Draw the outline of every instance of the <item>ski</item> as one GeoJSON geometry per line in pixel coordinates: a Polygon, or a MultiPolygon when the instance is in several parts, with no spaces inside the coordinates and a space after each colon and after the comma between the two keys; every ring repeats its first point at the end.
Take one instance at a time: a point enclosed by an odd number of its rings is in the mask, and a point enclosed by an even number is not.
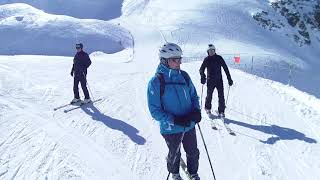
{"type": "Polygon", "coordinates": [[[208,116],[211,121],[211,128],[214,130],[218,130],[218,129],[214,121],[215,121],[216,118],[215,115],[214,116],[211,112],[207,111],[206,112],[208,116]]]}
{"type": "Polygon", "coordinates": [[[236,136],[235,132],[225,123],[225,118],[222,116],[220,116],[218,111],[216,111],[216,113],[222,122],[225,128],[230,135],[235,136],[236,136]]]}
{"type": "Polygon", "coordinates": [[[54,107],[54,111],[56,111],[63,108],[73,104],[69,103],[68,104],[62,105],[55,108],[54,107]]]}
{"type": "Polygon", "coordinates": [[[102,100],[102,98],[95,100],[89,103],[82,103],[84,102],[81,103],[76,107],[71,108],[63,111],[65,112],[63,113],[68,113],[69,112],[80,108],[86,105],[89,105],[102,100]]]}
{"type": "Polygon", "coordinates": [[[233,136],[236,136],[235,132],[224,122],[224,118],[222,116],[221,120],[222,120],[225,127],[229,134],[233,136]]]}
{"type": "Polygon", "coordinates": [[[181,157],[180,162],[180,166],[182,169],[184,173],[185,171],[186,177],[187,175],[188,180],[192,180],[192,178],[190,174],[187,170],[187,166],[183,159],[181,157]]]}
{"type": "Polygon", "coordinates": [[[70,106],[82,106],[80,105],[84,104],[82,100],[79,101],[74,103],[70,103],[56,107],[55,109],[54,107],[54,111],[56,111],[65,107],[70,106]]]}

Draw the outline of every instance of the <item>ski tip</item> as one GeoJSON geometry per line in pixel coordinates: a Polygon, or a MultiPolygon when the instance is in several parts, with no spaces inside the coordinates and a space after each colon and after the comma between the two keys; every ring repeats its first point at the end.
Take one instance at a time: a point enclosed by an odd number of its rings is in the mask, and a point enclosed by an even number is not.
{"type": "Polygon", "coordinates": [[[217,130],[219,129],[216,127],[212,127],[212,129],[217,130]]]}

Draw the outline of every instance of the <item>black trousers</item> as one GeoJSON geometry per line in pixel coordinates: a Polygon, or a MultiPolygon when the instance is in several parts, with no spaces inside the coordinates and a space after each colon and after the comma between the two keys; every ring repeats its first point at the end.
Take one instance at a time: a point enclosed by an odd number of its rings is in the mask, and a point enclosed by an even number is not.
{"type": "Polygon", "coordinates": [[[78,86],[80,82],[84,95],[85,95],[85,99],[89,99],[90,98],[88,90],[86,84],[87,84],[86,75],[87,74],[75,74],[74,79],[74,84],[73,88],[74,94],[74,98],[80,99],[78,98],[80,98],[79,94],[79,90],[78,86]]]}
{"type": "MultiPolygon", "coordinates": [[[[199,151],[197,147],[197,141],[195,128],[194,128],[189,131],[185,133],[182,143],[184,149],[186,153],[187,159],[187,168],[189,173],[191,174],[195,174],[198,172],[199,162],[199,151]]],[[[181,142],[182,133],[175,133],[177,134],[172,134],[162,135],[164,138],[169,149],[169,152],[167,158],[167,168],[169,172],[174,174],[179,173],[180,161],[181,155],[180,148],[178,153],[176,153],[179,146],[181,142]]]]}
{"type": "Polygon", "coordinates": [[[207,95],[205,103],[205,109],[211,109],[212,107],[212,98],[215,87],[216,88],[218,92],[219,105],[218,109],[219,113],[224,113],[225,109],[224,89],[224,88],[222,80],[214,81],[212,81],[208,80],[207,85],[207,95]]]}

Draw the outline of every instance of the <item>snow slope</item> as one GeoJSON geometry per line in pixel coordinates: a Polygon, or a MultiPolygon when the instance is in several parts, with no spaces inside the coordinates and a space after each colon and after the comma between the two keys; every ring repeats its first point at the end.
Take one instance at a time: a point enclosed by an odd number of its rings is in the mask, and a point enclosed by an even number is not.
{"type": "MultiPolygon", "coordinates": [[[[147,108],[146,91],[148,81],[153,75],[158,64],[157,47],[163,42],[160,31],[168,39],[172,25],[166,26],[141,19],[140,10],[150,8],[149,1],[133,1],[124,7],[132,7],[131,16],[113,20],[112,22],[118,22],[132,33],[135,44],[134,55],[129,49],[110,55],[94,52],[91,56],[93,63],[88,72],[88,82],[93,99],[103,98],[103,100],[92,105],[65,113],[64,111],[75,107],[69,106],[54,112],[55,107],[68,103],[72,98],[72,78],[69,74],[72,63],[72,57],[22,55],[24,56],[0,56],[0,179],[97,179],[164,180],[167,174],[165,160],[167,149],[157,123],[153,121],[147,108]]],[[[320,100],[314,96],[287,85],[246,73],[236,69],[230,69],[235,84],[231,88],[226,111],[228,124],[237,133],[236,137],[228,135],[221,122],[217,121],[220,131],[213,131],[210,126],[210,120],[205,116],[200,124],[208,147],[217,179],[226,179],[241,180],[245,179],[274,180],[299,179],[317,180],[320,174],[320,145],[320,100]]],[[[213,179],[199,132],[197,132],[199,149],[201,153],[199,174],[203,180],[213,179]]],[[[198,71],[201,62],[183,63],[182,68],[190,74],[200,97],[201,89],[198,71]]],[[[196,55],[196,50],[191,52],[192,47],[198,47],[199,51],[205,48],[207,39],[196,36],[199,41],[192,39],[192,44],[182,43],[186,55],[196,55]]],[[[238,41],[227,41],[235,47],[261,52],[265,51],[264,46],[260,47],[253,44],[247,46],[238,41]]],[[[222,53],[229,47],[222,36],[221,40],[213,41],[222,47],[217,50],[222,53]]],[[[213,107],[217,109],[217,97],[215,93],[213,107]]],[[[177,18],[186,11],[182,11],[173,16],[177,18]]],[[[194,4],[187,5],[196,8],[194,4]]],[[[153,18],[157,16],[143,16],[153,18]]]]}
{"type": "MultiPolygon", "coordinates": [[[[0,179],[23,179],[30,177],[37,179],[129,179],[137,180],[146,179],[163,180],[166,176],[165,156],[167,152],[166,145],[160,134],[158,125],[151,117],[147,109],[146,98],[146,84],[153,74],[157,65],[156,54],[151,50],[156,48],[147,41],[138,37],[135,59],[130,63],[122,63],[131,58],[126,54],[118,54],[118,59],[127,59],[119,62],[92,57],[93,62],[88,75],[89,86],[95,99],[102,97],[102,102],[66,113],[62,110],[53,111],[54,107],[65,104],[72,99],[72,79],[69,74],[73,58],[37,56],[0,56],[1,66],[1,101],[0,175],[0,179]]],[[[231,88],[227,112],[229,126],[237,133],[236,137],[228,135],[219,121],[219,131],[211,131],[209,119],[204,116],[201,125],[213,163],[214,170],[218,179],[305,179],[316,180],[319,175],[320,164],[317,160],[320,156],[319,152],[320,130],[320,100],[291,87],[250,75],[238,70],[230,69],[236,85],[231,88]]],[[[201,153],[199,173],[204,180],[212,178],[202,142],[198,132],[198,142],[201,153]]],[[[198,72],[200,62],[190,62],[181,66],[191,75],[200,96],[201,89],[198,72]]],[[[144,27],[135,29],[141,33],[144,27]]],[[[214,109],[217,100],[215,94],[214,109]]],[[[148,32],[155,38],[155,33],[148,32]]]]}
{"type": "Polygon", "coordinates": [[[309,46],[300,47],[293,41],[291,37],[286,36],[284,32],[294,32],[290,27],[285,27],[276,32],[269,31],[259,26],[256,21],[252,18],[252,14],[263,9],[270,9],[269,1],[263,0],[248,0],[188,1],[181,6],[181,2],[167,0],[141,1],[133,1],[127,0],[124,12],[131,12],[128,17],[124,15],[125,18],[138,19],[150,28],[156,29],[162,32],[166,40],[177,42],[185,49],[185,56],[193,56],[202,61],[205,54],[205,49],[208,43],[214,43],[219,53],[224,55],[228,55],[232,57],[240,54],[242,63],[241,70],[246,70],[246,67],[251,67],[251,63],[252,55],[254,58],[254,67],[257,71],[256,75],[270,74],[270,70],[274,75],[267,76],[268,78],[287,84],[290,68],[293,70],[291,84],[301,90],[320,97],[320,88],[315,85],[320,83],[320,75],[318,71],[320,64],[319,58],[320,54],[319,47],[319,43],[314,43],[309,46]],[[265,68],[265,66],[270,66],[271,68],[265,68]]]}
{"type": "Polygon", "coordinates": [[[25,3],[30,5],[38,9],[44,10],[46,13],[71,16],[76,18],[87,19],[95,19],[108,20],[116,18],[121,16],[121,12],[123,0],[96,0],[92,1],[82,0],[70,0],[66,1],[62,0],[0,0],[0,5],[4,4],[13,3],[25,3]]]}
{"type": "MultiPolygon", "coordinates": [[[[61,16],[50,15],[33,8],[15,4],[7,5],[0,12],[4,18],[0,27],[1,37],[4,41],[1,48],[0,54],[28,54],[69,56],[73,55],[72,48],[75,42],[84,42],[89,53],[99,51],[106,53],[113,53],[132,47],[134,43],[134,39],[128,31],[132,31],[138,25],[142,23],[145,28],[156,30],[161,33],[166,40],[178,42],[185,50],[185,56],[191,57],[202,60],[205,55],[204,49],[208,43],[214,43],[217,47],[219,54],[228,55],[231,64],[234,55],[241,55],[241,67],[236,67],[246,71],[246,67],[254,66],[256,75],[283,83],[288,83],[301,90],[320,97],[320,88],[315,85],[320,83],[320,75],[318,71],[319,63],[319,45],[312,34],[310,36],[312,40],[312,44],[301,47],[294,42],[287,34],[297,33],[288,25],[274,32],[262,28],[252,16],[259,11],[272,9],[268,0],[248,0],[188,1],[181,6],[181,2],[174,2],[167,0],[156,0],[152,1],[146,0],[102,1],[70,1],[66,2],[58,1],[32,1],[28,0],[14,1],[2,0],[0,4],[17,2],[26,3],[49,13],[69,15],[61,16]],[[111,21],[86,20],[75,19],[68,16],[79,18],[94,18],[111,21]],[[133,28],[127,30],[123,28],[128,21],[134,24],[133,28]],[[83,14],[83,6],[89,12],[83,14]],[[16,12],[8,16],[7,11],[16,12]],[[254,56],[254,64],[250,62],[254,56]],[[16,6],[18,11],[12,11],[16,6]],[[7,10],[7,6],[12,7],[7,10]]],[[[309,12],[308,6],[304,4],[305,10],[299,10],[300,13],[309,12]]],[[[270,18],[277,19],[277,15],[270,13],[270,18]]],[[[161,41],[153,41],[158,44],[161,41]]]]}
{"type": "Polygon", "coordinates": [[[127,48],[132,48],[132,38],[129,32],[117,24],[100,20],[86,19],[82,20],[63,15],[54,15],[48,14],[29,5],[25,4],[9,4],[0,6],[0,31],[1,37],[0,54],[13,55],[27,54],[44,55],[74,56],[74,44],[80,42],[85,44],[87,52],[101,51],[107,53],[115,53],[127,48]]]}

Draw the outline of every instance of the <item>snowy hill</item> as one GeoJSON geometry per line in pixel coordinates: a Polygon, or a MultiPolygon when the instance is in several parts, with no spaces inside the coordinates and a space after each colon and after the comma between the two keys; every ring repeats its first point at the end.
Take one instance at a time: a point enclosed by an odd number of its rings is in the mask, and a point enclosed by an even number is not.
{"type": "Polygon", "coordinates": [[[260,25],[272,31],[276,31],[290,37],[297,43],[301,46],[305,45],[309,45],[313,43],[319,44],[320,40],[320,2],[315,0],[314,1],[306,0],[302,1],[282,0],[270,1],[270,8],[267,10],[262,10],[254,14],[253,17],[258,21],[260,25]]]}
{"type": "Polygon", "coordinates": [[[101,51],[107,53],[113,53],[118,52],[124,49],[132,47],[132,38],[128,31],[117,24],[98,20],[82,20],[62,15],[53,15],[47,14],[40,10],[36,9],[29,5],[25,4],[9,4],[0,6],[0,31],[1,37],[0,54],[9,55],[31,54],[44,55],[49,55],[70,56],[74,55],[74,44],[78,42],[83,42],[86,46],[86,50],[90,53],[96,51],[101,51]]]}
{"type": "MultiPolygon", "coordinates": [[[[146,84],[156,68],[152,65],[144,67],[139,63],[113,63],[103,60],[93,59],[94,63],[89,70],[89,83],[94,99],[102,97],[103,101],[90,106],[64,113],[64,109],[53,112],[54,107],[64,104],[72,98],[72,79],[68,74],[71,64],[71,58],[32,56],[22,56],[8,57],[0,57],[1,63],[1,91],[0,162],[0,179],[120,179],[145,180],[149,179],[162,180],[166,175],[165,156],[167,152],[164,141],[159,133],[159,127],[152,119],[146,107],[146,84]],[[28,71],[32,67],[34,71],[28,71]]],[[[227,114],[229,126],[236,132],[237,137],[229,136],[219,121],[219,131],[211,130],[209,119],[204,116],[201,125],[213,163],[217,179],[301,179],[316,180],[319,175],[320,164],[316,159],[320,157],[320,122],[320,100],[290,87],[254,76],[232,69],[231,72],[236,83],[231,89],[228,103],[227,114]]],[[[201,154],[200,174],[203,180],[212,178],[202,142],[198,139],[201,154]]],[[[183,69],[189,72],[198,90],[199,96],[201,91],[197,67],[201,64],[197,62],[183,65],[183,69]]],[[[213,102],[216,109],[216,94],[213,102]]],[[[126,58],[124,55],[117,58],[126,58]]],[[[65,107],[66,110],[74,107],[65,107]]],[[[138,54],[144,51],[138,50],[138,54]]]]}
{"type": "MultiPolygon", "coordinates": [[[[186,1],[182,6],[180,2],[165,0],[124,0],[121,11],[123,16],[109,21],[90,19],[79,19],[63,15],[50,15],[41,6],[35,8],[25,4],[12,4],[0,6],[0,36],[3,41],[1,51],[9,45],[16,51],[0,52],[0,54],[27,54],[16,56],[0,56],[0,179],[97,179],[164,180],[167,174],[165,159],[167,149],[156,122],[152,118],[147,108],[146,91],[148,81],[154,74],[158,63],[157,48],[165,40],[178,42],[183,47],[185,59],[182,68],[189,73],[197,89],[198,95],[201,96],[201,85],[198,71],[208,42],[213,42],[217,47],[217,51],[226,58],[235,84],[231,87],[226,112],[228,125],[235,131],[236,136],[230,136],[220,121],[216,121],[219,130],[215,131],[210,128],[211,121],[206,117],[204,111],[201,126],[213,164],[217,180],[242,180],[246,179],[259,180],[318,180],[320,169],[320,145],[320,100],[316,96],[320,91],[317,85],[319,74],[316,60],[307,57],[317,57],[316,47],[304,46],[300,47],[288,37],[276,34],[259,26],[252,16],[253,9],[270,6],[262,0],[251,1],[247,0],[227,1],[186,1]],[[72,87],[73,79],[69,74],[72,64],[75,41],[84,41],[86,50],[91,52],[92,65],[88,71],[88,83],[93,99],[103,99],[92,105],[72,110],[73,105],[54,111],[55,107],[68,103],[73,97],[72,87]],[[276,72],[264,68],[266,59],[260,54],[268,54],[273,65],[284,63],[293,63],[298,70],[294,77],[293,86],[286,85],[286,71],[276,72]],[[243,64],[250,62],[252,54],[256,59],[254,72],[272,73],[268,80],[246,72],[245,66],[235,65],[230,60],[236,53],[248,53],[241,56],[243,64]],[[30,38],[31,44],[26,49],[25,41],[11,40],[18,36],[30,38]],[[36,43],[36,38],[28,36],[29,31],[36,35],[40,34],[41,43],[36,43]],[[64,48],[58,49],[45,47],[47,42],[57,47],[60,43],[64,48]],[[61,36],[70,44],[53,41],[61,36]],[[60,56],[37,56],[29,54],[48,54],[60,56]],[[45,29],[52,37],[41,34],[45,29]],[[17,30],[17,34],[10,34],[12,29],[17,30]],[[40,51],[33,52],[33,47],[40,51]],[[120,41],[122,46],[115,45],[120,41]],[[70,57],[61,57],[62,54],[70,57]]],[[[200,160],[199,174],[203,180],[213,179],[203,144],[199,132],[197,132],[200,160]]],[[[213,109],[217,108],[217,93],[213,100],[213,109]]],[[[109,20],[101,15],[96,19],[109,20]]],[[[115,8],[111,15],[116,13],[119,9],[115,8]]]]}
{"type": "Polygon", "coordinates": [[[12,3],[23,3],[28,4],[38,9],[45,11],[47,13],[59,15],[65,15],[83,19],[93,19],[108,20],[116,18],[121,16],[121,11],[123,0],[96,0],[92,1],[82,0],[70,0],[66,1],[56,0],[0,0],[0,5],[12,3]]]}
{"type": "MultiPolygon", "coordinates": [[[[256,20],[254,15],[264,10],[274,11],[268,0],[234,0],[212,1],[207,0],[201,1],[189,1],[181,6],[181,2],[173,2],[169,0],[139,1],[129,1],[124,8],[128,9],[130,16],[123,18],[139,19],[139,22],[143,22],[148,28],[157,30],[163,34],[167,41],[177,42],[182,45],[186,52],[184,55],[202,61],[205,54],[204,49],[208,43],[214,43],[219,53],[229,60],[228,63],[232,64],[233,56],[240,55],[242,60],[241,67],[236,67],[251,73],[248,67],[254,66],[256,75],[284,83],[289,83],[301,90],[320,97],[320,88],[314,84],[320,84],[320,75],[318,71],[320,64],[319,58],[320,56],[319,43],[316,39],[319,34],[319,30],[309,28],[309,24],[306,25],[310,31],[311,44],[300,47],[291,37],[300,29],[295,29],[286,23],[286,26],[274,32],[260,26],[256,20]],[[286,36],[287,32],[292,32],[292,36],[286,36]]],[[[299,9],[299,13],[306,12],[304,13],[314,12],[312,8],[317,7],[315,1],[311,3],[306,2],[302,4],[303,9],[299,9]]],[[[279,18],[284,21],[285,18],[275,12],[269,16],[273,18],[279,18]]],[[[295,10],[289,7],[290,12],[295,10]]]]}

